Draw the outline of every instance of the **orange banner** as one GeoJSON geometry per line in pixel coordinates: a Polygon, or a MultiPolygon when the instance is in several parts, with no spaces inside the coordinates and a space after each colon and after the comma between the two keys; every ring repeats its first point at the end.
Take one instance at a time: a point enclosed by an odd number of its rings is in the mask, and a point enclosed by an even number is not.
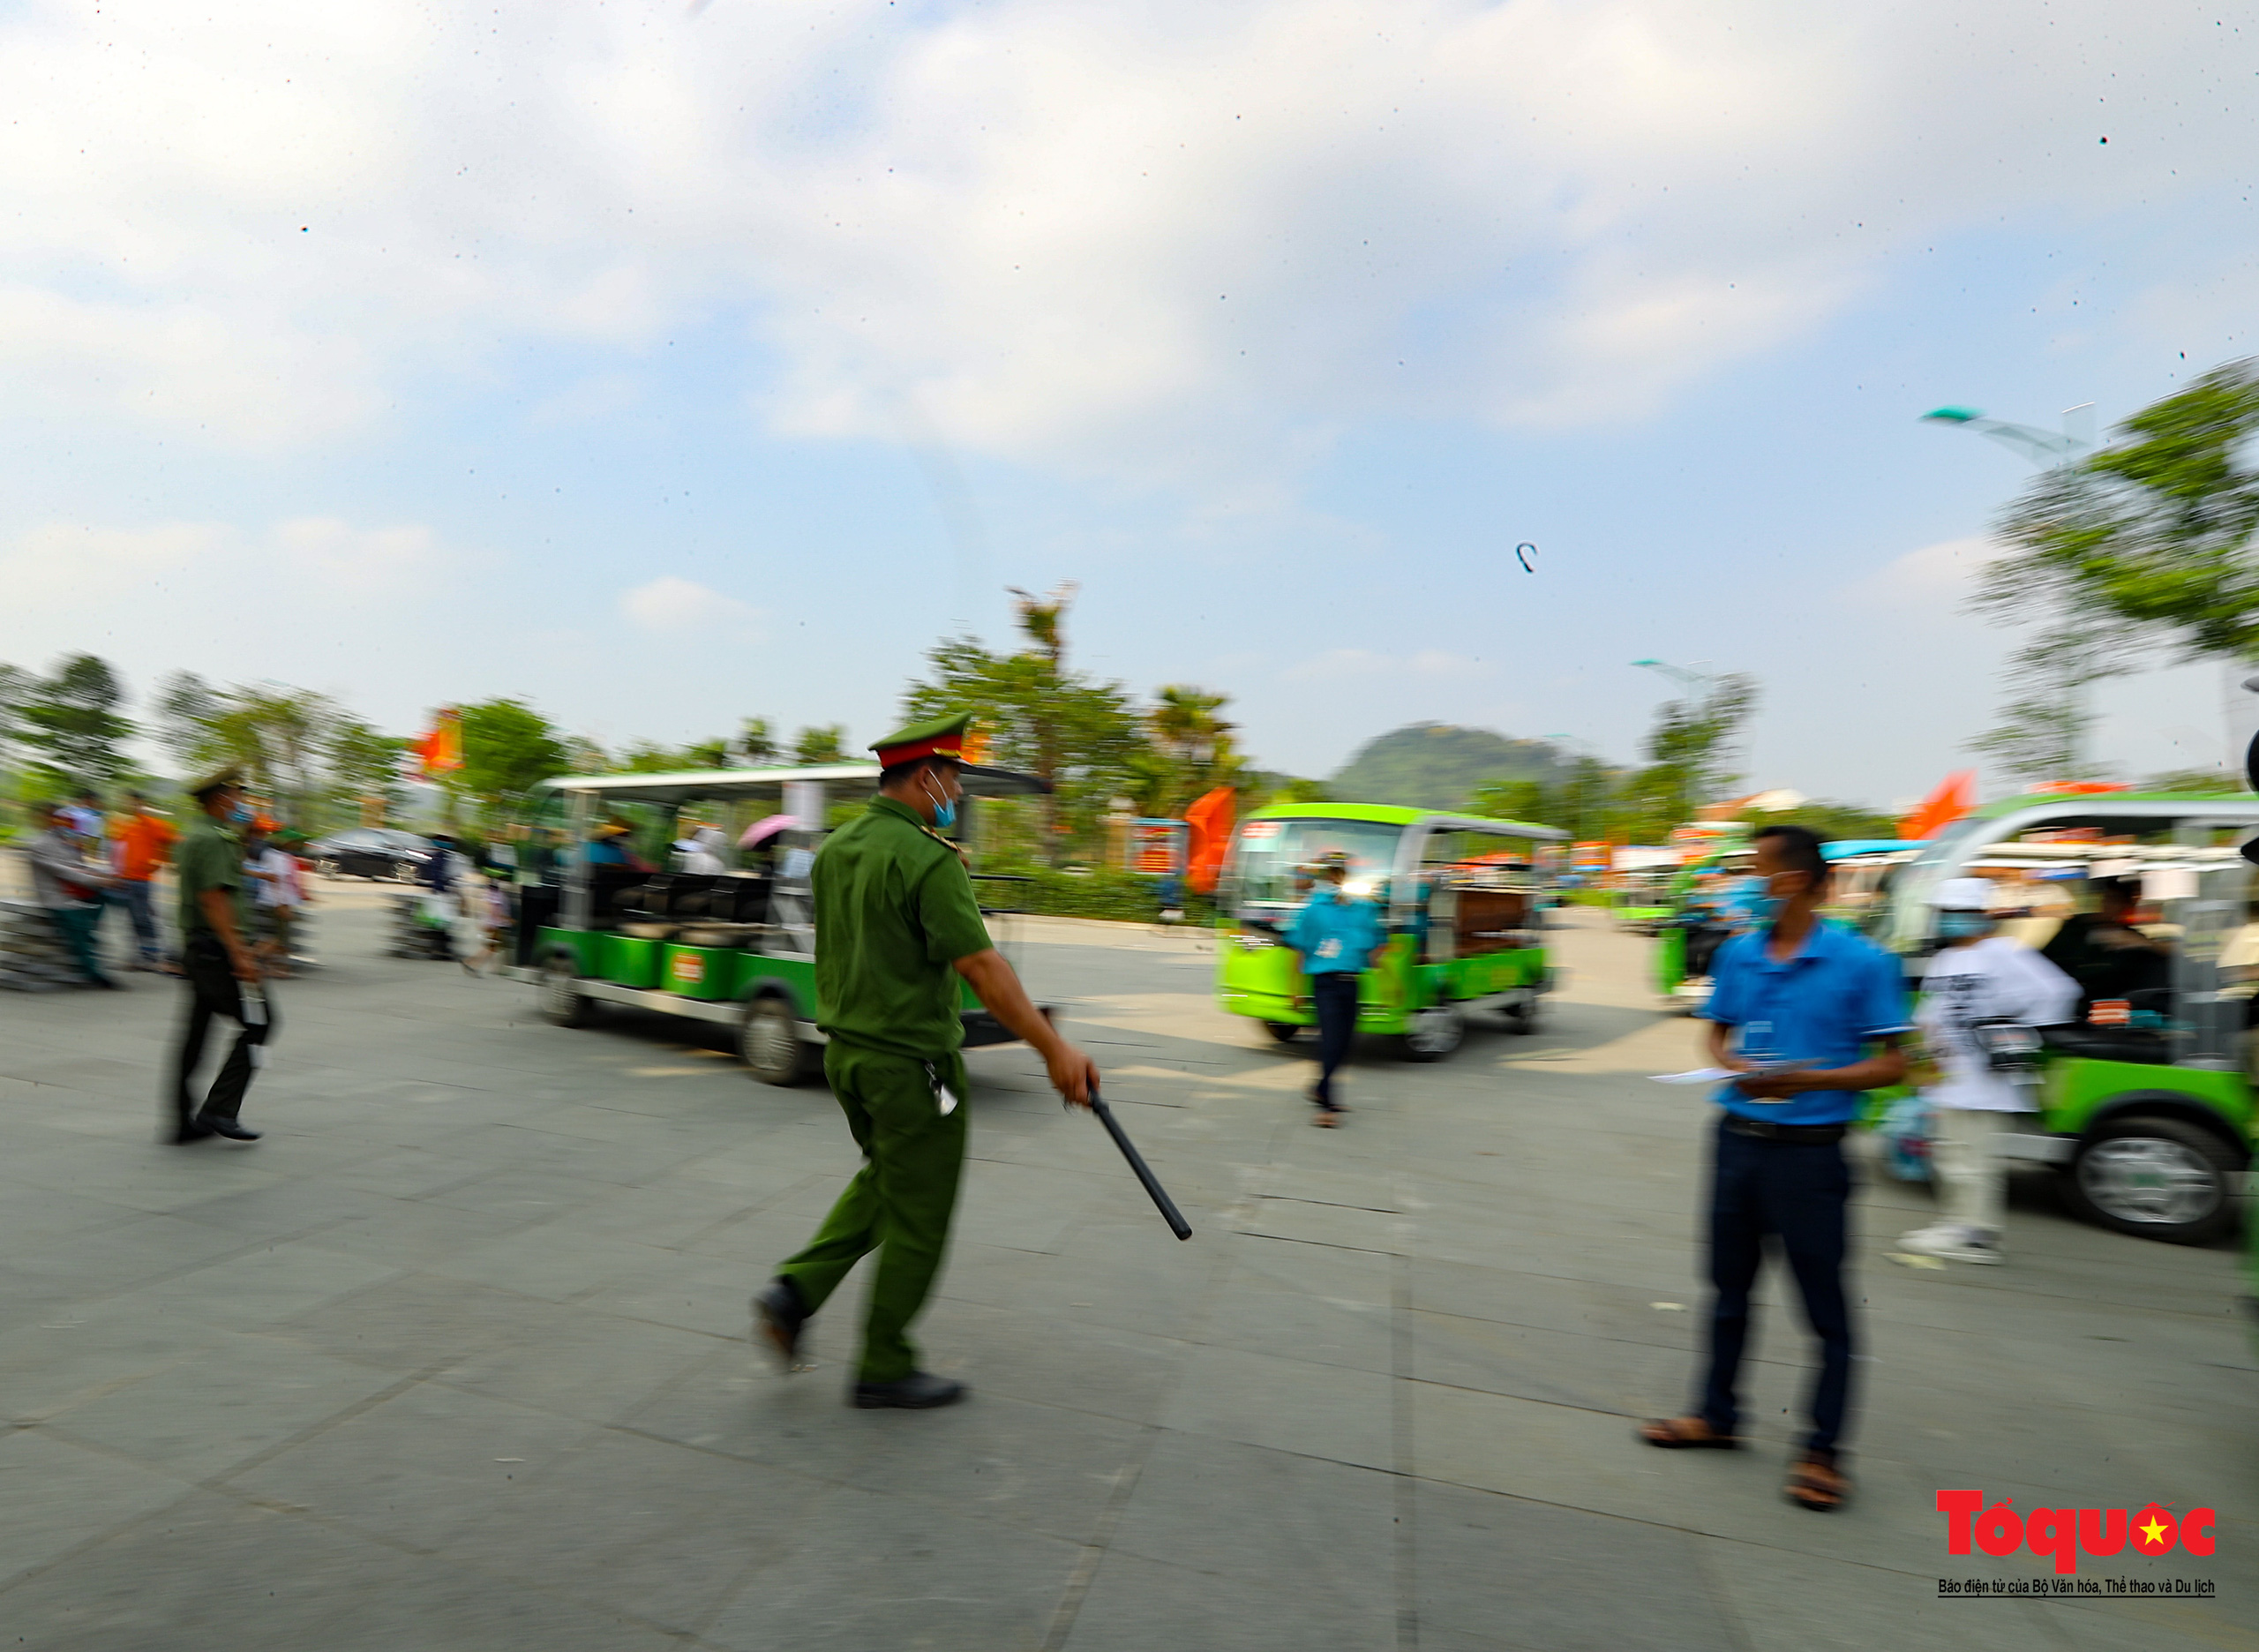
{"type": "Polygon", "coordinates": [[[1182,817],[1190,828],[1187,862],[1187,880],[1191,890],[1202,894],[1212,893],[1216,886],[1235,820],[1235,791],[1229,786],[1214,789],[1186,807],[1182,817]]]}
{"type": "Polygon", "coordinates": [[[422,771],[428,777],[461,769],[462,765],[461,721],[460,711],[454,708],[443,708],[436,715],[434,728],[412,748],[417,757],[422,771]]]}
{"type": "Polygon", "coordinates": [[[1962,770],[1948,775],[1915,809],[1898,822],[1898,837],[1904,841],[1923,841],[1935,837],[1944,827],[1969,814],[1975,805],[1975,770],[1962,770]]]}

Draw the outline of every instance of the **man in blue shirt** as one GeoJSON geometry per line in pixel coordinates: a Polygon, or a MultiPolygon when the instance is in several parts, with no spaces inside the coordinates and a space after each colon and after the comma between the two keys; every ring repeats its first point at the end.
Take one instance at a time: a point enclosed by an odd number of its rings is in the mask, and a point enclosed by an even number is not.
{"type": "Polygon", "coordinates": [[[1839,1144],[1866,1090],[1899,1083],[1906,1064],[1896,1040],[1910,1028],[1898,961],[1857,935],[1816,916],[1828,873],[1816,836],[1802,827],[1775,826],[1755,834],[1756,875],[1764,887],[1752,911],[1756,927],[1720,949],[1708,1008],[1708,1053],[1715,1066],[1745,1075],[1721,1085],[1709,1218],[1710,1274],[1715,1294],[1708,1330],[1708,1370],[1693,1414],[1646,1423],[1639,1432],[1647,1444],[1667,1448],[1737,1446],[1736,1381],[1749,1326],[1751,1297],[1767,1235],[1776,1235],[1822,1353],[1809,1402],[1812,1426],[1790,1470],[1785,1494],[1800,1506],[1823,1512],[1842,1506],[1850,1485],[1838,1468],[1837,1443],[1845,1423],[1853,1348],[1843,1274],[1850,1175],[1839,1144]]]}
{"type": "Polygon", "coordinates": [[[1313,1123],[1332,1128],[1347,1109],[1335,1101],[1332,1090],[1333,1074],[1347,1061],[1357,1024],[1360,977],[1383,937],[1377,913],[1371,903],[1345,895],[1347,855],[1337,851],[1320,858],[1314,890],[1286,934],[1286,942],[1300,954],[1302,967],[1310,982],[1319,1032],[1320,1076],[1310,1096],[1317,1109],[1313,1123]]]}

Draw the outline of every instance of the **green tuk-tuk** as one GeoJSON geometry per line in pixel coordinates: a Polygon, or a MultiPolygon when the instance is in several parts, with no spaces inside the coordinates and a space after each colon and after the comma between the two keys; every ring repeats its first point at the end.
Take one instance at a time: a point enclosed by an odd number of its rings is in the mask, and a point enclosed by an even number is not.
{"type": "MultiPolygon", "coordinates": [[[[817,945],[808,875],[832,804],[873,793],[881,770],[874,762],[812,767],[553,777],[537,788],[537,831],[564,845],[539,882],[521,886],[516,978],[536,984],[544,1017],[562,1026],[585,1025],[611,1003],[731,1026],[739,1053],[756,1078],[789,1085],[810,1073],[823,1035],[816,1029],[814,963],[817,945]],[[665,810],[679,821],[690,810],[734,817],[754,804],[781,805],[780,825],[749,851],[724,841],[720,872],[592,862],[591,832],[602,817],[665,810]]],[[[958,773],[965,795],[953,835],[963,843],[977,830],[978,800],[1040,793],[1047,786],[1035,777],[966,765],[958,773]]],[[[1013,1038],[960,982],[967,1048],[1009,1042],[1013,1038]]],[[[1010,894],[1021,879],[975,874],[975,885],[992,925],[1016,908],[1010,894]]],[[[657,833],[648,842],[656,860],[669,833],[657,833]]]]}
{"type": "Polygon", "coordinates": [[[1674,889],[1679,875],[1676,864],[1657,864],[1611,873],[1607,891],[1609,914],[1617,927],[1637,935],[1650,936],[1657,934],[1674,911],[1674,889]]]}
{"type": "Polygon", "coordinates": [[[1696,1016],[1707,1006],[1710,989],[1709,964],[1716,950],[1737,927],[1737,886],[1748,876],[1754,863],[1754,848],[1745,840],[1730,840],[1703,851],[1682,866],[1671,884],[1670,911],[1655,924],[1654,983],[1665,1011],[1696,1016]]]}
{"type": "Polygon", "coordinates": [[[1359,1031],[1389,1035],[1409,1060],[1433,1061],[1451,1055],[1463,1042],[1469,1012],[1499,1012],[1516,1032],[1535,1031],[1542,996],[1552,986],[1542,935],[1543,880],[1518,845],[1562,839],[1566,834],[1542,826],[1407,807],[1362,804],[1306,803],[1274,806],[1250,815],[1236,830],[1218,886],[1217,995],[1223,1010],[1258,1020],[1281,1042],[1316,1023],[1308,980],[1282,935],[1310,894],[1313,862],[1337,850],[1348,857],[1347,891],[1381,904],[1386,938],[1361,980],[1359,1031]]]}
{"type": "Polygon", "coordinates": [[[2113,793],[2089,796],[2022,798],[1989,805],[1950,826],[1896,872],[1867,926],[1871,937],[1902,957],[1915,990],[1935,946],[1932,895],[1942,880],[1990,873],[2051,899],[2031,903],[2034,917],[2006,926],[2021,939],[2044,946],[2055,917],[2086,905],[2092,879],[2140,877],[2145,903],[2163,914],[2148,933],[2169,949],[2159,986],[2095,1006],[2085,1023],[2042,1031],[2039,1108],[2002,1141],[2008,1157],[2053,1168],[2064,1200],[2075,1213],[2120,1232],[2177,1243],[2204,1243],[2233,1226],[2252,1157],[2255,1108],[2248,1057],[2248,988],[2221,955],[2247,921],[2255,874],[2236,846],[2259,831],[2259,797],[2207,798],[2113,793]]]}

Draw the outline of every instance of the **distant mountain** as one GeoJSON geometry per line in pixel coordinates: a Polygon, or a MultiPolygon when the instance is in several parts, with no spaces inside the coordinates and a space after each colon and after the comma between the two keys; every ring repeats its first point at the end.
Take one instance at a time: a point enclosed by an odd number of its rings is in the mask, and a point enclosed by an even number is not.
{"type": "Polygon", "coordinates": [[[1550,783],[1564,778],[1571,764],[1561,750],[1542,740],[1509,739],[1493,731],[1417,722],[1374,739],[1362,747],[1326,785],[1333,796],[1341,800],[1447,808],[1462,808],[1475,788],[1492,780],[1535,780],[1550,783]]]}

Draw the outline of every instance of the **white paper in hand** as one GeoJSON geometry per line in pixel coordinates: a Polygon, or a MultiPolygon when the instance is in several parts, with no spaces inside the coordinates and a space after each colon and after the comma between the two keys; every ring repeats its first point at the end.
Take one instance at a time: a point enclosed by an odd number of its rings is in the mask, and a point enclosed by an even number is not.
{"type": "Polygon", "coordinates": [[[1713,1067],[1667,1074],[1650,1075],[1651,1081],[1662,1084],[1684,1085],[1713,1085],[1732,1078],[1737,1075],[1732,1070],[1713,1067]]]}

